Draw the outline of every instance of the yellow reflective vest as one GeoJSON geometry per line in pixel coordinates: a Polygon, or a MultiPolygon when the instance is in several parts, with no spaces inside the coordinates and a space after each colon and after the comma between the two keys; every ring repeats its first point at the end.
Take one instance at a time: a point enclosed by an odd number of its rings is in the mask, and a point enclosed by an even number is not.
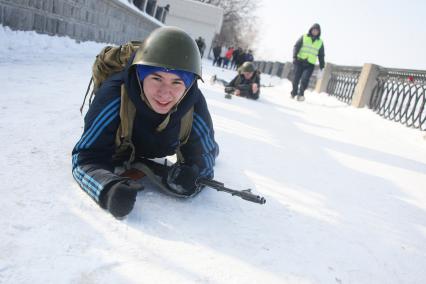
{"type": "Polygon", "coordinates": [[[317,39],[314,41],[312,41],[312,38],[307,35],[303,35],[303,42],[302,46],[297,55],[298,58],[303,60],[307,60],[309,63],[314,64],[317,62],[318,55],[319,51],[322,46],[323,43],[321,39],[317,39]]]}

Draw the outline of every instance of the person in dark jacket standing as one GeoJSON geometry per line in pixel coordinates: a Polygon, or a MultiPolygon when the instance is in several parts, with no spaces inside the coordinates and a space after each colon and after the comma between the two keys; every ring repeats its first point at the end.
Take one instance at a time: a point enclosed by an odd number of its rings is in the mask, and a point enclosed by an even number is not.
{"type": "Polygon", "coordinates": [[[246,54],[245,52],[244,58],[244,62],[253,62],[254,60],[254,59],[253,55],[252,50],[249,49],[247,52],[246,54]]]}
{"type": "Polygon", "coordinates": [[[309,30],[308,34],[302,36],[296,43],[294,47],[293,53],[294,73],[294,77],[292,82],[293,88],[291,92],[291,97],[294,98],[297,96],[297,100],[302,101],[304,100],[304,90],[308,87],[309,81],[318,58],[319,62],[319,66],[321,70],[324,68],[324,45],[322,39],[320,38],[321,34],[320,24],[314,24],[309,30]]]}
{"type": "Polygon", "coordinates": [[[214,48],[213,49],[213,53],[214,57],[213,62],[213,66],[216,65],[220,67],[221,63],[220,56],[222,48],[223,47],[219,44],[216,44],[214,48]]]}
{"type": "Polygon", "coordinates": [[[237,65],[237,61],[239,56],[242,51],[240,47],[238,47],[238,48],[234,50],[232,56],[231,69],[236,70],[238,68],[237,65]]]}
{"type": "Polygon", "coordinates": [[[204,40],[200,35],[195,41],[198,47],[200,52],[201,58],[203,58],[204,52],[206,45],[204,40]]]}
{"type": "Polygon", "coordinates": [[[121,72],[113,74],[101,84],[85,117],[84,131],[81,138],[75,146],[72,153],[72,172],[75,179],[82,189],[97,203],[118,219],[130,213],[133,208],[138,190],[143,189],[141,184],[115,173],[114,166],[121,165],[131,157],[140,158],[160,158],[178,153],[178,162],[170,168],[165,184],[171,191],[182,197],[192,197],[202,189],[195,183],[198,177],[213,178],[213,168],[219,149],[214,137],[213,125],[204,96],[197,86],[197,79],[201,78],[201,57],[196,44],[192,38],[182,30],[174,27],[162,27],[153,31],[131,58],[126,68],[121,72]],[[124,155],[118,156],[123,136],[119,135],[124,119],[122,115],[132,105],[135,112],[128,150],[124,155]],[[180,141],[180,132],[183,118],[189,113],[192,118],[189,133],[185,141],[180,141]]]}
{"type": "Polygon", "coordinates": [[[259,99],[260,89],[260,72],[257,70],[252,62],[244,62],[238,70],[238,74],[231,82],[226,85],[225,90],[227,94],[226,98],[231,98],[229,94],[235,94],[233,95],[244,97],[255,100],[259,99]]]}

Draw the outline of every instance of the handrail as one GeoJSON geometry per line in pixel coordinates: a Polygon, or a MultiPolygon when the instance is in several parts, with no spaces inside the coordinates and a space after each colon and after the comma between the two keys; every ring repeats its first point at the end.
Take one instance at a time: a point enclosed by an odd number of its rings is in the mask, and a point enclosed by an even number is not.
{"type": "Polygon", "coordinates": [[[327,93],[348,104],[351,104],[353,96],[356,85],[357,85],[360,73],[361,73],[362,67],[346,66],[334,66],[331,73],[331,77],[328,83],[327,88],[327,93]]]}
{"type": "Polygon", "coordinates": [[[426,130],[426,71],[403,69],[380,68],[379,73],[376,79],[376,85],[369,100],[369,107],[374,111],[385,118],[422,130],[426,130]]]}

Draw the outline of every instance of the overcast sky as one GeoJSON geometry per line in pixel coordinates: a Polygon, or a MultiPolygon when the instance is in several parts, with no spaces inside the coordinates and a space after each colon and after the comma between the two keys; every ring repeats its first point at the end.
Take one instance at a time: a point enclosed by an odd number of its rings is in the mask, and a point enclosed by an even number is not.
{"type": "Polygon", "coordinates": [[[373,63],[388,67],[426,70],[426,0],[405,0],[396,1],[374,0],[370,1],[364,0],[339,1],[325,0],[284,1],[260,0],[259,17],[259,41],[257,45],[257,58],[269,60],[288,61],[292,60],[292,52],[295,42],[302,34],[307,32],[311,25],[316,22],[321,25],[326,57],[326,62],[342,65],[361,65],[365,63],[373,63]]]}

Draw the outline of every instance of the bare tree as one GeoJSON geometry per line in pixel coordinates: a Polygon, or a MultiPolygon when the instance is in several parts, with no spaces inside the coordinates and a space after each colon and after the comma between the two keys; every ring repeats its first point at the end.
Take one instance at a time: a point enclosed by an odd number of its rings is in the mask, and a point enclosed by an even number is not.
{"type": "Polygon", "coordinates": [[[250,48],[256,38],[258,32],[256,28],[257,24],[257,20],[255,13],[258,7],[258,1],[254,0],[193,0],[209,4],[224,8],[224,17],[221,31],[216,40],[225,45],[230,46],[236,46],[244,48],[250,48]]]}
{"type": "Polygon", "coordinates": [[[207,4],[211,4],[217,6],[219,6],[219,2],[220,4],[221,0],[194,0],[197,1],[202,2],[207,4]]]}

